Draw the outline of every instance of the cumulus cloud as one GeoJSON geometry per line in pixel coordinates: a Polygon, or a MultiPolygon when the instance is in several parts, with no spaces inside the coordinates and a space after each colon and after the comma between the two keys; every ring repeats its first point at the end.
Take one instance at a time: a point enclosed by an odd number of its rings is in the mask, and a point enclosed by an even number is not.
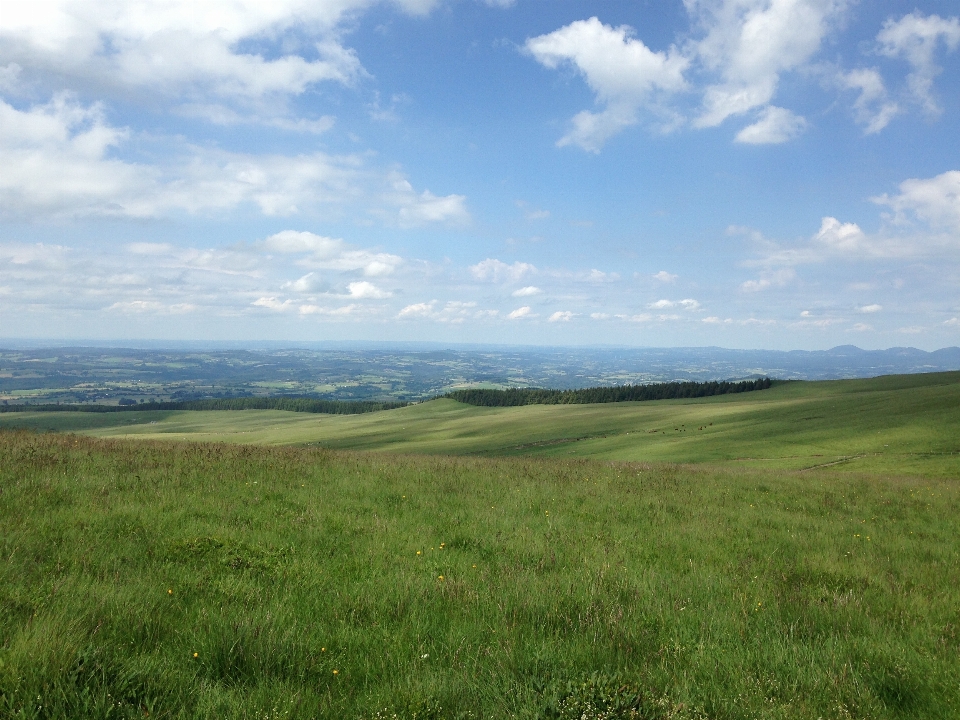
{"type": "Polygon", "coordinates": [[[823,217],[819,231],[813,237],[813,242],[831,251],[849,254],[864,251],[866,244],[866,236],[856,223],[842,223],[834,217],[823,217]]]}
{"type": "Polygon", "coordinates": [[[510,294],[514,297],[525,297],[537,295],[542,293],[542,290],[540,288],[533,286],[528,286],[515,290],[510,294]]]}
{"type": "Polygon", "coordinates": [[[661,309],[679,308],[692,311],[700,308],[700,304],[698,301],[691,299],[685,299],[677,301],[673,301],[666,299],[661,299],[648,305],[649,308],[654,309],[661,309]]]}
{"type": "Polygon", "coordinates": [[[391,292],[382,290],[371,283],[367,281],[360,281],[356,282],[352,282],[348,284],[348,293],[352,298],[363,299],[384,299],[392,296],[391,292]]]}
{"type": "Polygon", "coordinates": [[[940,114],[940,109],[933,91],[934,78],[943,70],[936,64],[935,55],[941,44],[949,51],[956,50],[960,43],[960,17],[941,18],[937,15],[925,16],[917,10],[897,20],[889,19],[877,36],[880,52],[890,58],[903,58],[912,67],[907,79],[909,89],[914,99],[930,114],[940,114]]]}
{"type": "Polygon", "coordinates": [[[93,216],[151,218],[177,213],[214,214],[251,206],[268,216],[285,216],[360,204],[389,220],[387,207],[399,208],[396,222],[406,228],[433,223],[465,222],[469,218],[461,195],[437,197],[428,192],[418,193],[396,170],[385,173],[367,168],[360,157],[316,153],[291,156],[246,154],[174,144],[163,153],[164,161],[150,165],[116,158],[114,153],[131,139],[130,129],[110,126],[99,104],[83,105],[67,94],[59,94],[47,103],[20,110],[0,99],[0,161],[5,169],[0,175],[0,206],[5,214],[29,218],[93,216]]]}
{"type": "Polygon", "coordinates": [[[507,315],[507,318],[512,320],[526,318],[536,317],[536,315],[532,313],[532,308],[528,306],[524,306],[514,310],[507,315]]]}
{"type": "Polygon", "coordinates": [[[433,223],[456,224],[466,224],[470,217],[465,205],[466,197],[462,195],[435,196],[428,189],[418,195],[410,183],[404,177],[396,176],[393,182],[393,190],[387,197],[389,202],[399,206],[397,218],[398,224],[404,228],[419,227],[433,223]]]}
{"type": "MultiPolygon", "coordinates": [[[[226,105],[223,114],[238,106],[264,116],[283,114],[287,98],[301,94],[323,81],[351,86],[367,75],[354,51],[341,44],[340,24],[346,19],[373,4],[373,0],[339,0],[335,2],[309,2],[305,0],[274,0],[266,4],[257,0],[167,0],[161,3],[132,3],[121,0],[49,0],[39,9],[35,3],[6,2],[0,32],[0,65],[14,63],[25,69],[21,81],[42,84],[46,77],[102,93],[160,95],[216,107],[217,101],[226,105]]],[[[422,14],[434,6],[434,0],[398,0],[394,3],[409,13],[422,14]]]]}
{"type": "Polygon", "coordinates": [[[330,308],[312,304],[305,304],[298,307],[298,311],[300,315],[316,315],[336,317],[341,317],[353,315],[359,310],[360,306],[353,304],[334,308],[330,308]]]}
{"type": "Polygon", "coordinates": [[[470,267],[470,272],[476,280],[497,282],[510,281],[516,282],[526,275],[537,273],[536,267],[530,264],[517,261],[509,265],[497,259],[489,258],[470,267]]]}
{"type": "Polygon", "coordinates": [[[678,275],[669,273],[669,272],[662,270],[653,275],[653,278],[663,283],[673,283],[678,279],[678,275]]]}
{"type": "Polygon", "coordinates": [[[883,78],[877,69],[871,68],[838,73],[837,81],[841,88],[859,92],[853,107],[856,121],[865,127],[865,134],[875,134],[884,129],[895,116],[902,111],[897,103],[889,99],[883,78]]]}
{"type": "Polygon", "coordinates": [[[960,171],[953,170],[928,179],[910,179],[899,184],[900,194],[893,196],[883,195],[873,199],[879,204],[889,206],[897,213],[896,222],[903,222],[913,217],[928,223],[934,227],[960,232],[960,171]]]}
{"type": "Polygon", "coordinates": [[[685,5],[705,30],[705,36],[697,43],[696,52],[705,67],[720,74],[723,80],[705,89],[702,113],[693,123],[699,127],[714,127],[728,118],[768,105],[775,96],[781,73],[801,67],[818,51],[824,38],[834,25],[848,3],[842,0],[686,0],[685,5]]]}
{"type": "Polygon", "coordinates": [[[881,305],[877,304],[870,304],[859,308],[859,312],[869,314],[880,312],[883,309],[881,305]]]}
{"type": "Polygon", "coordinates": [[[289,299],[282,301],[275,297],[261,297],[251,304],[257,307],[261,307],[273,310],[284,310],[293,306],[293,302],[289,299]]]}
{"type": "Polygon", "coordinates": [[[441,305],[435,299],[428,302],[412,304],[405,307],[398,313],[398,318],[411,320],[420,319],[427,319],[438,322],[458,325],[470,320],[476,320],[498,316],[497,310],[477,310],[477,303],[472,301],[449,301],[441,305]]]}
{"type": "Polygon", "coordinates": [[[576,21],[551,33],[528,39],[525,48],[543,66],[554,69],[567,63],[578,70],[594,93],[597,102],[604,106],[601,112],[582,111],[573,118],[571,131],[557,142],[560,146],[575,144],[590,152],[598,152],[609,138],[638,121],[639,110],[659,93],[673,93],[686,88],[684,73],[690,62],[676,47],[655,53],[634,36],[634,30],[628,26],[612,27],[593,17],[587,20],[576,21]]]}
{"type": "Polygon", "coordinates": [[[294,281],[290,281],[286,282],[282,285],[282,289],[298,293],[307,293],[326,292],[330,290],[330,285],[321,278],[318,273],[310,272],[294,281]]]}
{"type": "Polygon", "coordinates": [[[753,280],[749,280],[741,284],[740,289],[745,292],[759,292],[772,287],[781,287],[787,285],[796,275],[795,271],[791,268],[783,268],[776,270],[767,270],[763,272],[760,278],[753,280]]]}
{"type": "Polygon", "coordinates": [[[747,144],[779,144],[789,141],[802,133],[807,126],[807,121],[802,117],[798,116],[786,109],[769,105],[762,112],[757,122],[742,129],[736,136],[736,142],[747,144]]]}
{"type": "Polygon", "coordinates": [[[110,151],[129,137],[129,130],[108,126],[98,105],[85,107],[61,94],[47,104],[21,111],[0,100],[0,153],[5,169],[0,178],[0,206],[19,215],[83,215],[153,217],[172,211],[195,213],[228,210],[247,203],[258,207],[266,215],[295,214],[301,205],[333,200],[356,173],[352,161],[319,154],[298,157],[254,156],[213,150],[178,158],[178,165],[166,168],[123,161],[110,157],[110,151]]]}
{"type": "Polygon", "coordinates": [[[606,26],[596,17],[571,23],[551,33],[528,39],[524,49],[548,69],[569,65],[582,75],[602,109],[598,112],[585,110],[573,117],[571,129],[557,145],[575,144],[590,152],[598,152],[609,138],[639,121],[642,110],[648,110],[665,119],[661,128],[672,129],[688,122],[674,106],[692,91],[700,94],[703,100],[691,124],[698,128],[716,127],[731,117],[756,111],[758,120],[738,134],[738,142],[761,144],[780,143],[796,137],[806,127],[806,121],[791,111],[772,105],[783,74],[809,69],[825,38],[841,23],[848,0],[684,0],[694,33],[684,45],[654,52],[636,37],[632,28],[606,26]]]}
{"type": "Polygon", "coordinates": [[[619,273],[613,272],[605,272],[594,268],[584,275],[579,276],[579,279],[593,283],[602,283],[615,282],[620,279],[619,273]]]}
{"type": "Polygon", "coordinates": [[[554,323],[559,322],[569,322],[575,315],[575,313],[568,311],[556,311],[548,317],[548,322],[554,323]]]}
{"type": "Polygon", "coordinates": [[[419,303],[408,305],[401,309],[398,315],[399,319],[408,318],[428,317],[433,313],[433,309],[436,301],[432,301],[425,303],[419,303]]]}
{"type": "Polygon", "coordinates": [[[274,234],[254,244],[254,248],[284,255],[299,255],[297,262],[300,266],[346,272],[359,271],[368,277],[382,277],[392,274],[403,262],[401,257],[391,254],[356,248],[346,243],[342,240],[321,236],[305,231],[286,230],[274,234]]]}

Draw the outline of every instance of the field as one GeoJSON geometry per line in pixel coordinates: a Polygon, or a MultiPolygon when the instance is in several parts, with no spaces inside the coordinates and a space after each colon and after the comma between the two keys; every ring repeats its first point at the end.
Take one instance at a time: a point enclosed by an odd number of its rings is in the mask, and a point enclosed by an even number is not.
{"type": "Polygon", "coordinates": [[[387,451],[396,453],[597,458],[624,461],[708,462],[725,466],[800,469],[836,462],[839,469],[957,477],[960,466],[960,372],[894,376],[862,380],[787,383],[768,390],[693,400],[504,408],[473,407],[448,400],[437,400],[391,411],[353,416],[336,416],[272,411],[81,413],[0,413],[0,424],[83,433],[98,437],[130,437],[242,443],[316,445],[335,449],[387,451]]]}
{"type": "Polygon", "coordinates": [[[402,719],[797,718],[957,718],[960,703],[960,373],[832,383],[796,383],[742,396],[604,406],[474,408],[441,401],[361,417],[259,412],[0,414],[0,422],[83,433],[42,433],[8,427],[0,435],[0,717],[196,717],[402,719]]]}

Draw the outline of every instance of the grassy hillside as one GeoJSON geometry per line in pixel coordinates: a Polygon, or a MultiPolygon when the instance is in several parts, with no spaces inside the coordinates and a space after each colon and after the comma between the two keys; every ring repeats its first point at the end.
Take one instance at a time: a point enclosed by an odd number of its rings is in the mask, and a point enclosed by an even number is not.
{"type": "Polygon", "coordinates": [[[836,470],[872,471],[947,476],[960,476],[960,372],[918,375],[890,376],[866,380],[791,383],[756,392],[699,399],[592,405],[493,408],[468,406],[449,400],[438,400],[401,409],[358,416],[320,416],[270,411],[133,413],[89,417],[81,413],[0,414],[0,425],[17,425],[80,432],[102,437],[136,437],[272,444],[316,444],[331,448],[377,450],[407,453],[587,457],[631,461],[706,462],[740,466],[799,469],[829,464],[836,470]]]}
{"type": "MultiPolygon", "coordinates": [[[[0,716],[29,718],[134,717],[401,719],[486,718],[708,718],[715,720],[842,718],[955,718],[960,704],[960,484],[952,480],[761,470],[547,458],[406,457],[300,448],[98,439],[0,430],[0,716]]],[[[653,407],[654,422],[686,412],[747,439],[751,411],[787,428],[815,406],[854,423],[858,416],[833,393],[817,399],[815,386],[772,395],[753,411],[728,401],[653,407]]],[[[893,408],[880,387],[845,385],[852,407],[877,407],[859,436],[865,438],[895,409],[901,418],[915,417],[906,395],[893,408]]],[[[462,422],[505,418],[441,403],[382,414],[383,422],[421,422],[420,432],[445,417],[462,422]]],[[[479,440],[460,430],[448,436],[460,448],[477,448],[479,440]]],[[[952,418],[950,407],[932,404],[929,417],[952,418]]],[[[510,439],[506,431],[482,450],[504,447],[510,439]]],[[[622,409],[641,427],[652,418],[622,409]]],[[[830,442],[812,430],[804,443],[830,442]]],[[[159,419],[158,423],[185,422],[191,415],[159,419]]]]}

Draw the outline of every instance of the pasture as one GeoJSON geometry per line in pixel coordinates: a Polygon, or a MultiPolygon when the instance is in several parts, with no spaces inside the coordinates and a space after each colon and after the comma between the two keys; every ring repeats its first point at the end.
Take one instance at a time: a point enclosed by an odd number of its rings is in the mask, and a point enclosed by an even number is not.
{"type": "Polygon", "coordinates": [[[955,718],[960,696],[960,492],[955,479],[914,479],[816,470],[804,473],[568,459],[410,457],[297,448],[108,440],[4,430],[0,437],[0,714],[6,717],[575,718],[955,718]]]}
{"type": "Polygon", "coordinates": [[[83,413],[0,413],[0,425],[77,432],[93,436],[280,445],[316,445],[335,449],[384,451],[396,453],[592,458],[625,461],[702,462],[733,467],[800,469],[829,464],[837,470],[957,477],[960,461],[960,372],[880,377],[863,380],[788,383],[758,392],[698,399],[649,402],[495,408],[469,406],[450,400],[436,400],[395,410],[351,416],[270,411],[83,413]]]}
{"type": "Polygon", "coordinates": [[[960,712],[960,373],[786,385],[746,395],[635,404],[477,408],[443,400],[365,416],[329,416],[263,411],[160,413],[8,413],[1,420],[0,441],[0,717],[321,718],[359,720],[831,719],[956,718],[960,712]]]}

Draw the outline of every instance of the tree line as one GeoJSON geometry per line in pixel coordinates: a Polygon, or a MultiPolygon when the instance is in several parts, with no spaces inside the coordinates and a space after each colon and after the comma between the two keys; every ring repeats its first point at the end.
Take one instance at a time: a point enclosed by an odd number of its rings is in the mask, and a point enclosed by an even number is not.
{"type": "Polygon", "coordinates": [[[62,412],[66,411],[103,413],[157,410],[235,410],[264,409],[327,414],[357,414],[398,408],[406,406],[407,402],[347,401],[295,397],[250,397],[246,398],[225,398],[183,401],[152,402],[116,405],[92,404],[35,404],[0,405],[0,412],[62,412]]]}
{"type": "Polygon", "coordinates": [[[534,388],[514,388],[502,390],[488,389],[468,389],[452,391],[442,396],[463,403],[477,406],[504,407],[539,404],[581,404],[695,398],[768,389],[775,383],[769,377],[738,382],[722,381],[697,382],[693,381],[660,383],[643,385],[610,386],[568,390],[557,390],[534,388]]]}

